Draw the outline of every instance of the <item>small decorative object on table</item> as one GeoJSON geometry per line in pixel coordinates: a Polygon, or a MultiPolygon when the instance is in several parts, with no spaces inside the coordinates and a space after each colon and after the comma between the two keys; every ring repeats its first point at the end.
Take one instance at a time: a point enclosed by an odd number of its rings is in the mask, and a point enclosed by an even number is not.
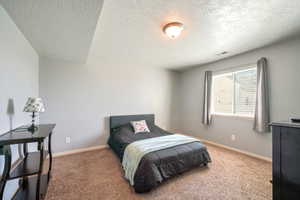
{"type": "Polygon", "coordinates": [[[37,113],[44,112],[45,110],[43,103],[41,98],[35,98],[29,97],[27,101],[23,111],[26,112],[32,112],[32,123],[28,130],[29,131],[33,133],[37,128],[37,126],[35,126],[35,113],[37,113]]]}

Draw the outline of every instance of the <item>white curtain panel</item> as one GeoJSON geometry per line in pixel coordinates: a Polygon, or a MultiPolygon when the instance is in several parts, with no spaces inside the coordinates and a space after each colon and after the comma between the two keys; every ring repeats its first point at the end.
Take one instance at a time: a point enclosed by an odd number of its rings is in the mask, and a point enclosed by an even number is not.
{"type": "Polygon", "coordinates": [[[210,125],[211,123],[211,99],[212,81],[212,71],[207,71],[205,72],[204,83],[204,91],[203,108],[202,123],[206,125],[210,125]]]}
{"type": "Polygon", "coordinates": [[[269,91],[268,84],[268,73],[267,60],[266,58],[262,58],[258,60],[257,65],[257,82],[256,101],[254,123],[253,129],[257,132],[261,133],[270,132],[270,125],[269,127],[270,119],[269,91]]]}

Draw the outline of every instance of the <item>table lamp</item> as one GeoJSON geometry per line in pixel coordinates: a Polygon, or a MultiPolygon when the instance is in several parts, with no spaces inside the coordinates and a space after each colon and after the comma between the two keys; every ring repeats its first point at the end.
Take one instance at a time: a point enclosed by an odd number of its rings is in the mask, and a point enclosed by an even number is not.
{"type": "Polygon", "coordinates": [[[35,117],[36,117],[35,113],[37,113],[44,112],[45,110],[43,103],[41,98],[37,98],[29,97],[27,101],[23,111],[26,112],[32,112],[32,123],[30,127],[29,126],[28,131],[33,132],[36,130],[37,130],[37,126],[35,126],[35,117]]]}

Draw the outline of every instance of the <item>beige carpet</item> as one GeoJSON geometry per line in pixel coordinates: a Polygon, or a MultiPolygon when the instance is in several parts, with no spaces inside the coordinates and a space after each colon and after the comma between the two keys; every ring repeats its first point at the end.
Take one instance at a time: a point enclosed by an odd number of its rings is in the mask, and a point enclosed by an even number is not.
{"type": "Polygon", "coordinates": [[[272,187],[270,183],[271,175],[271,164],[267,162],[259,160],[237,153],[213,146],[207,145],[213,161],[208,168],[198,168],[184,174],[171,179],[149,193],[145,194],[136,194],[126,181],[122,177],[122,172],[119,161],[115,155],[108,149],[94,151],[62,157],[54,159],[53,174],[48,191],[46,200],[124,200],[128,199],[136,200],[140,199],[151,200],[227,200],[272,200],[272,187]]]}

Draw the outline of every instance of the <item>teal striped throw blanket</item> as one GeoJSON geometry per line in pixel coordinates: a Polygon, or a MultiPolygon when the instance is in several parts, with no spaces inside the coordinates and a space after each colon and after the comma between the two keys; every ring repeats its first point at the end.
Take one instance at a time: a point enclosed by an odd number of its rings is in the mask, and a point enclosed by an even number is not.
{"type": "Polygon", "coordinates": [[[130,144],[126,147],[123,158],[122,165],[125,172],[125,178],[129,181],[132,186],[134,185],[134,176],[136,171],[143,156],[147,154],[148,153],[168,148],[183,144],[189,143],[197,141],[200,142],[200,140],[190,137],[178,134],[174,134],[172,135],[164,136],[146,139],[137,141],[130,144]]]}

